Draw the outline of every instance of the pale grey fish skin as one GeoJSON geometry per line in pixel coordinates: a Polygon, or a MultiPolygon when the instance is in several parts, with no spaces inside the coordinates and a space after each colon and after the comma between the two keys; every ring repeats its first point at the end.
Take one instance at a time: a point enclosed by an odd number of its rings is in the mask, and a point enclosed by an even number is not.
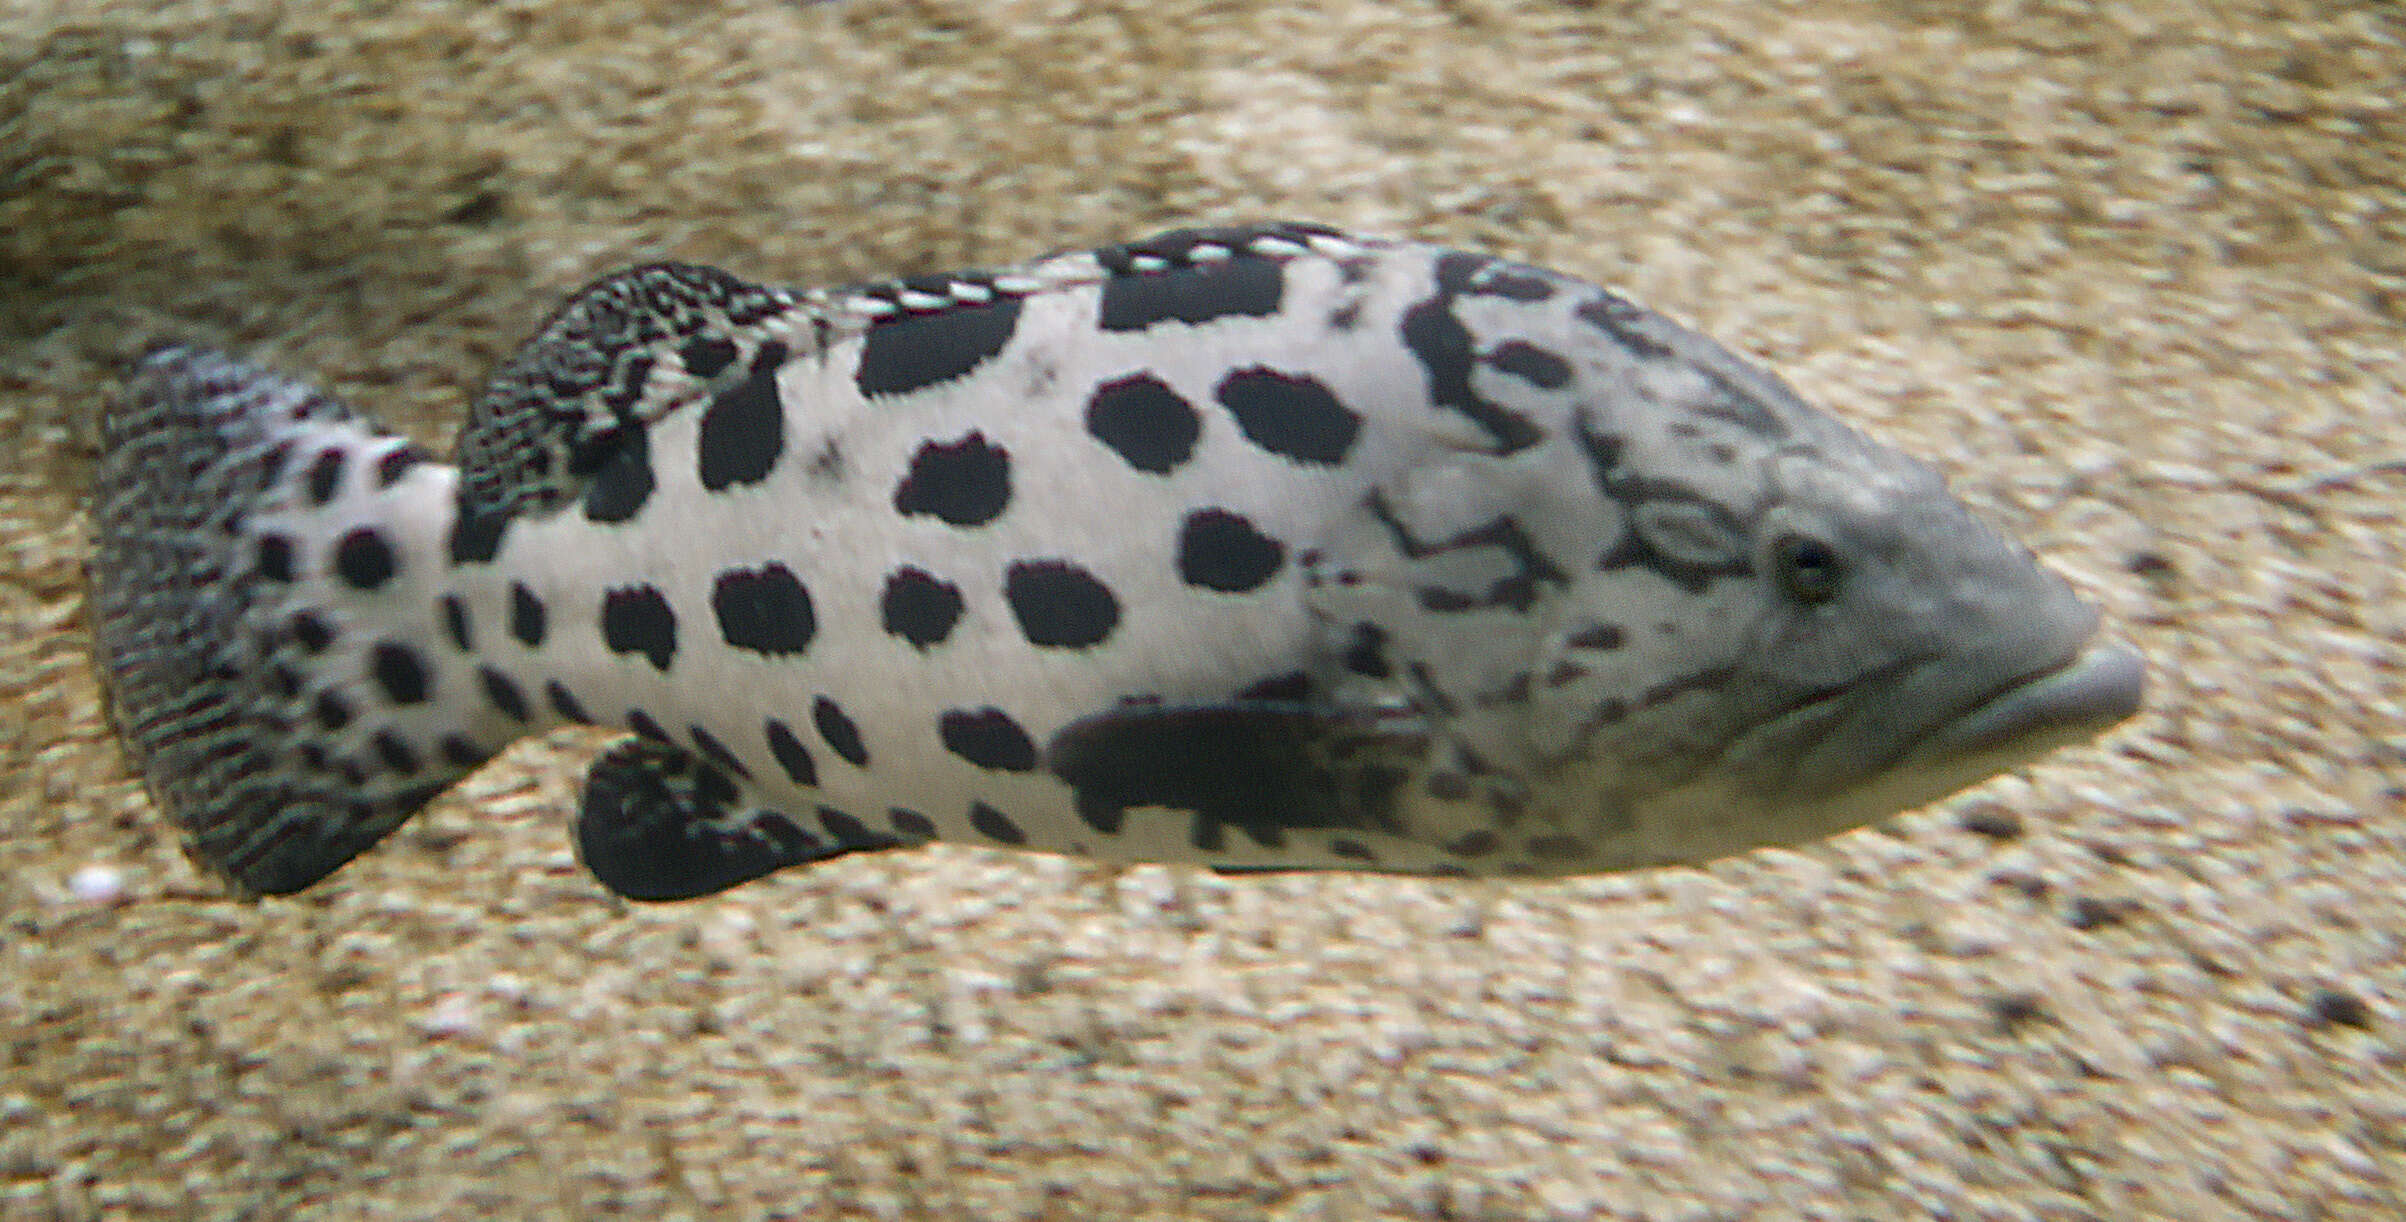
{"type": "Polygon", "coordinates": [[[573,297],[481,396],[449,466],[300,383],[194,348],[154,353],[110,410],[94,503],[93,617],[103,670],[131,751],[195,857],[249,892],[294,892],[333,871],[511,740],[574,720],[636,731],[594,766],[575,829],[582,860],[607,887],[638,900],[701,896],[791,865],[935,840],[1225,868],[1548,877],[1691,862],[1829,835],[1928,802],[2118,723],[2139,709],[2144,667],[2057,575],[1970,513],[1926,466],[1865,438],[1715,343],[1586,282],[1484,256],[1289,224],[1187,231],[994,271],[807,292],[764,288],[711,269],[671,265],[622,272],[573,297]]]}

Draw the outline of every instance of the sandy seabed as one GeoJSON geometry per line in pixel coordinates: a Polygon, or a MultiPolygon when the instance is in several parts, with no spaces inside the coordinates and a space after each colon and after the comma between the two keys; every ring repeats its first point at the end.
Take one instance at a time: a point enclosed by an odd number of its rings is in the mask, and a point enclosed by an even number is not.
{"type": "Polygon", "coordinates": [[[2376,1219],[2406,1217],[2406,141],[2406,10],[2391,2],[1919,3],[1075,2],[155,4],[0,0],[0,1067],[0,1218],[2376,1219]],[[680,907],[624,907],[575,869],[563,832],[593,740],[566,735],[516,749],[326,885],[288,901],[233,903],[184,862],[111,741],[90,675],[79,572],[97,410],[123,361],[158,334],[217,341],[309,377],[438,445],[487,369],[572,287],[618,265],[673,255],[793,284],[996,263],[1193,221],[1292,215],[1496,250],[1617,285],[1782,370],[1812,397],[1946,469],[1962,492],[2065,570],[2152,661],[2151,711],[2111,738],[1882,829],[1696,869],[1516,887],[1306,876],[1250,880],[949,848],[848,859],[680,907]]]}

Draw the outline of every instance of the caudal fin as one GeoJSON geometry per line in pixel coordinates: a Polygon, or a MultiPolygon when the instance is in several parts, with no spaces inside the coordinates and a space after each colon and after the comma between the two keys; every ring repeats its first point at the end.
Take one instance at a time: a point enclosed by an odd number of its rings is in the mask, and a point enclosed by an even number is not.
{"type": "Polygon", "coordinates": [[[95,648],[118,727],[154,797],[176,824],[192,857],[251,893],[287,893],[310,885],[376,841],[512,736],[504,728],[458,721],[446,708],[440,638],[441,548],[455,481],[449,469],[314,389],[208,351],[168,347],[144,359],[107,413],[91,511],[97,544],[88,571],[95,648]]]}

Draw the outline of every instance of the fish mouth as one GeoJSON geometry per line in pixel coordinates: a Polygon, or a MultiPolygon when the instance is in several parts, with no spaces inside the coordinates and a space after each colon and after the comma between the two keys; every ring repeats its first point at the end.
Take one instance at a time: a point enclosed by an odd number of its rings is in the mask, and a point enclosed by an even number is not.
{"type": "Polygon", "coordinates": [[[2138,712],[2144,695],[2144,662],[2136,652],[2122,642],[2090,636],[2035,669],[2024,670],[2001,682],[1978,683],[1977,668],[1946,654],[1909,659],[1862,680],[1842,692],[1827,693],[1784,718],[1779,735],[1792,745],[1788,765],[1771,787],[1790,801],[1831,803],[1872,819],[1935,800],[2060,747],[2089,739],[2138,712]]]}
{"type": "Polygon", "coordinates": [[[1898,762],[1902,765],[1993,756],[2033,756],[2065,743],[2087,739],[2136,714],[2143,705],[2145,663],[2133,649],[2116,640],[2092,642],[2062,664],[2015,682],[1937,726],[1906,750],[1898,762]]]}

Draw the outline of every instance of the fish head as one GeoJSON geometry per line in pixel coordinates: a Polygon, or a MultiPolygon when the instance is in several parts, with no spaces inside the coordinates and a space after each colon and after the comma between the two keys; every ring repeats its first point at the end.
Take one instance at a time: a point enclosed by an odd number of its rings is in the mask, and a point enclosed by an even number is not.
{"type": "Polygon", "coordinates": [[[1794,427],[1754,465],[1761,493],[1737,524],[1746,556],[1692,591],[1696,615],[1660,647],[1681,679],[1623,700],[1612,733],[1611,817],[1644,864],[1705,860],[1762,845],[1796,843],[1841,832],[1936,800],[2065,745],[2089,739],[2138,712],[2145,668],[2137,652],[2101,632],[2099,612],[2024,547],[1975,516],[1930,468],[1817,415],[1790,417],[1794,427]]]}

